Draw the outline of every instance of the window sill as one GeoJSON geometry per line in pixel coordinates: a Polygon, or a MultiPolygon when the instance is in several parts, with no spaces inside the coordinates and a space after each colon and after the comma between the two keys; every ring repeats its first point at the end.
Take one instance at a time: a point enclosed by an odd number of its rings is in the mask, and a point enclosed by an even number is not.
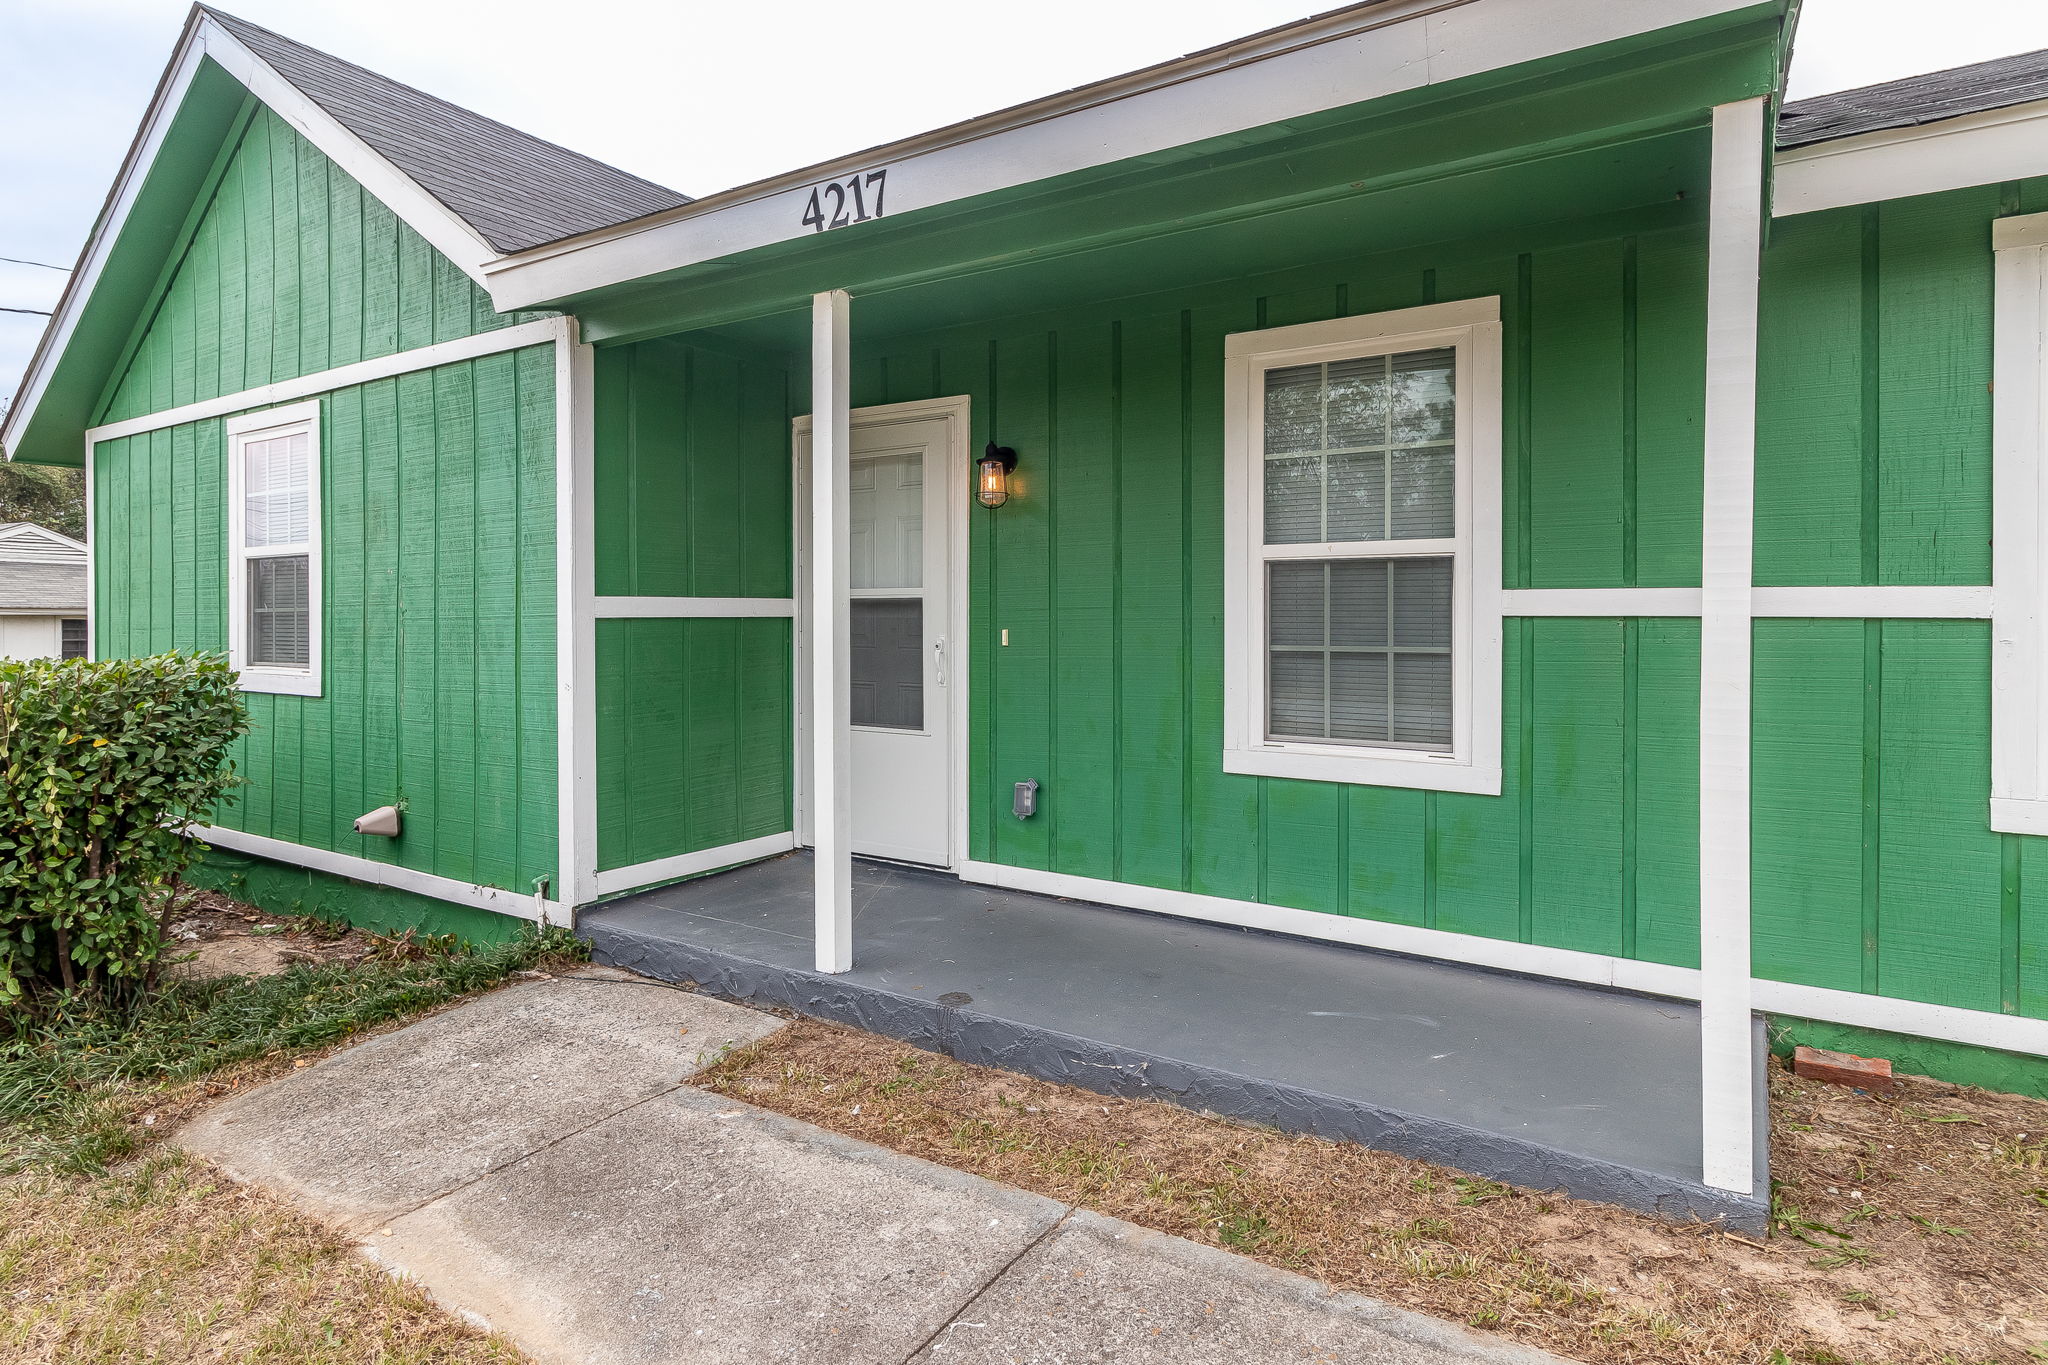
{"type": "Polygon", "coordinates": [[[1992,832],[2017,834],[2048,835],[2048,798],[2004,798],[1992,797],[1989,803],[1989,824],[1992,832]]]}
{"type": "Polygon", "coordinates": [[[1224,750],[1222,768],[1229,773],[1373,786],[1429,790],[1498,796],[1502,789],[1502,770],[1437,759],[1396,757],[1379,754],[1359,755],[1261,748],[1224,750]]]}
{"type": "Polygon", "coordinates": [[[322,683],[318,674],[248,668],[239,672],[239,689],[244,692],[317,698],[322,695],[322,683]]]}

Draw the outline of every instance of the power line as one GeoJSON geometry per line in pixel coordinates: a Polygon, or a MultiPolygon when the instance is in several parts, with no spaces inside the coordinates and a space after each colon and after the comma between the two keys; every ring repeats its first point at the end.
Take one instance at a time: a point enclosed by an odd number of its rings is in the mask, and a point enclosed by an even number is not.
{"type": "Polygon", "coordinates": [[[41,310],[6,307],[0,307],[0,312],[20,314],[28,314],[48,317],[53,315],[49,310],[41,310]]]}
{"type": "Polygon", "coordinates": [[[70,273],[70,268],[30,260],[0,256],[0,260],[9,263],[25,265],[54,270],[64,273],[70,273]]]}

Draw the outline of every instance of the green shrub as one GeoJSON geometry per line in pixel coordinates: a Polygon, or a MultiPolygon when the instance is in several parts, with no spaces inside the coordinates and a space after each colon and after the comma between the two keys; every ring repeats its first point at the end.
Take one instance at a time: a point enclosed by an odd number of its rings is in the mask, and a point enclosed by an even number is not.
{"type": "Polygon", "coordinates": [[[234,672],[220,655],[166,654],[146,658],[99,661],[0,661],[0,983],[0,1002],[51,989],[127,992],[150,980],[161,942],[161,924],[182,871],[203,848],[181,834],[187,822],[206,822],[234,782],[229,746],[248,727],[234,672]]]}

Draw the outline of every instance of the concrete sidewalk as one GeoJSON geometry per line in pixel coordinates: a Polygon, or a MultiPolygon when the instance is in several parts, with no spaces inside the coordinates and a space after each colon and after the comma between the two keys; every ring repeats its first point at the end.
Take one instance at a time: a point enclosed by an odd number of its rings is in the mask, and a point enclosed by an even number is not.
{"type": "Polygon", "coordinates": [[[1558,1365],[1556,1360],[1251,1261],[847,1138],[688,1087],[686,1079],[728,1047],[768,1036],[783,1025],[772,1016],[616,973],[591,971],[511,987],[371,1041],[214,1108],[182,1132],[179,1142],[242,1179],[279,1190],[363,1238],[364,1253],[423,1284],[441,1303],[489,1322],[547,1365],[695,1365],[699,1362],[829,1362],[833,1365],[1081,1365],[1211,1365],[1289,1361],[1377,1365],[1558,1365]]]}

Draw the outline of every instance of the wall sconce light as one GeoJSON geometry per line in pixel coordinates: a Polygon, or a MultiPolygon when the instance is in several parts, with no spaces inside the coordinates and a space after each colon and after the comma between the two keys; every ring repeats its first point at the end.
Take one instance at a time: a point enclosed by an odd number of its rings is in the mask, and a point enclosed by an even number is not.
{"type": "Polygon", "coordinates": [[[976,500],[983,506],[994,508],[1004,505],[1009,499],[1008,476],[1016,467],[1017,459],[1015,451],[1007,447],[999,447],[992,440],[986,447],[984,454],[977,462],[976,500]]]}

